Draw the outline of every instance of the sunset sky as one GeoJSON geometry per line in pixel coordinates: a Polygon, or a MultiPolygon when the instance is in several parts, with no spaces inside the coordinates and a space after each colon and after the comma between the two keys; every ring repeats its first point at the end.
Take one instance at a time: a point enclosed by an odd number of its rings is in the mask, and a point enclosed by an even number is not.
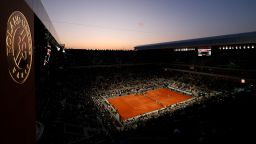
{"type": "Polygon", "coordinates": [[[256,0],[41,0],[58,34],[61,43],[65,44],[67,48],[90,49],[133,49],[136,45],[188,39],[227,34],[256,31],[256,0]]]}

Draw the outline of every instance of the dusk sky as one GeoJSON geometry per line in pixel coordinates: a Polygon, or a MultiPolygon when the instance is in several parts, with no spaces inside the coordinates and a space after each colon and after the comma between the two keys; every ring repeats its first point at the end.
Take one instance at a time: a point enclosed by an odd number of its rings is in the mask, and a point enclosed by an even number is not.
{"type": "Polygon", "coordinates": [[[132,49],[138,45],[171,41],[212,36],[245,32],[256,31],[256,0],[41,0],[56,30],[61,42],[65,44],[67,48],[92,49],[132,49]]]}

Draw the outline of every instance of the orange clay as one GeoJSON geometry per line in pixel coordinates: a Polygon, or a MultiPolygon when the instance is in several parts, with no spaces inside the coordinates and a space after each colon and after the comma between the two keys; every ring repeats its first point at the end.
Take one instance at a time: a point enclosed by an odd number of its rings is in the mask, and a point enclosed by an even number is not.
{"type": "Polygon", "coordinates": [[[133,94],[125,96],[121,96],[107,99],[117,111],[121,117],[122,120],[126,120],[135,116],[153,111],[174,104],[184,101],[193,97],[191,96],[186,95],[164,88],[154,90],[150,90],[144,93],[145,94],[135,95],[133,94]]]}

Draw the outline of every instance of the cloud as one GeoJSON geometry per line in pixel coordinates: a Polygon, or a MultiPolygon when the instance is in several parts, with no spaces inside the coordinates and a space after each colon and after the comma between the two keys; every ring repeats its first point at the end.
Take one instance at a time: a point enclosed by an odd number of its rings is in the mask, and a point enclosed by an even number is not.
{"type": "Polygon", "coordinates": [[[145,22],[138,22],[137,25],[138,27],[143,28],[145,24],[143,23],[145,22]]]}

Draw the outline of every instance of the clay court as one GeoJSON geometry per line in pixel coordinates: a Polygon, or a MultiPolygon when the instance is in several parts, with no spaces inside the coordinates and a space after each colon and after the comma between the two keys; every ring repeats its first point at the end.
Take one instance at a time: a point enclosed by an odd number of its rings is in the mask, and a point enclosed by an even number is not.
{"type": "Polygon", "coordinates": [[[137,95],[138,94],[133,95],[119,96],[120,97],[109,98],[108,100],[117,111],[121,117],[122,120],[126,120],[133,117],[159,109],[184,101],[188,99],[192,98],[192,96],[185,95],[165,88],[159,88],[161,89],[151,90],[148,91],[143,94],[137,95]]]}

